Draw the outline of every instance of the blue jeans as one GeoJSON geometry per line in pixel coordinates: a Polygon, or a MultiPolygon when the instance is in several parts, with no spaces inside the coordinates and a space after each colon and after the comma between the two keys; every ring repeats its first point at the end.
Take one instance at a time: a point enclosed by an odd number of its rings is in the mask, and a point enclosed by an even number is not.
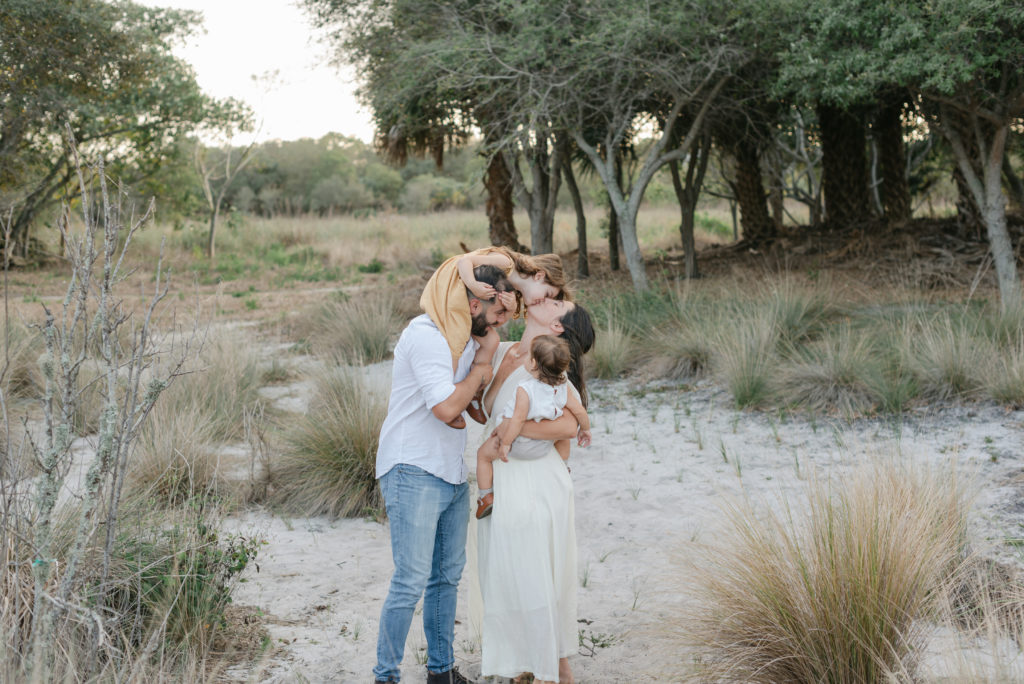
{"type": "Polygon", "coordinates": [[[469,512],[469,487],[467,483],[452,485],[415,466],[399,464],[379,479],[389,520],[393,558],[395,567],[388,594],[381,612],[377,649],[377,666],[373,669],[377,681],[398,682],[406,640],[417,602],[424,595],[423,622],[427,645],[427,668],[435,672],[446,672],[454,666],[453,643],[457,588],[466,559],[466,543],[469,512]]]}

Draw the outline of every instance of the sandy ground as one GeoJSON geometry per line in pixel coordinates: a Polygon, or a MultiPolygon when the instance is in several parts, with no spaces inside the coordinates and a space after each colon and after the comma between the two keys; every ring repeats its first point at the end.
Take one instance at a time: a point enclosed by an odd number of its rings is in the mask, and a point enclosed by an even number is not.
{"type": "MultiPolygon", "coordinates": [[[[573,455],[572,472],[576,488],[576,522],[579,550],[579,654],[570,659],[579,683],[672,681],[693,657],[671,643],[671,634],[686,629],[679,616],[687,578],[680,562],[691,542],[713,541],[719,528],[721,505],[731,497],[748,496],[767,505],[802,497],[809,476],[838,477],[868,459],[890,457],[939,466],[954,462],[978,484],[973,523],[977,537],[993,542],[992,553],[1011,560],[1020,560],[1005,538],[1019,538],[1024,524],[1024,453],[1024,412],[974,405],[915,412],[899,420],[862,420],[855,423],[734,410],[725,391],[705,382],[685,387],[655,383],[640,385],[624,381],[591,383],[594,445],[573,455]]],[[[284,519],[256,509],[233,520],[239,528],[259,531],[268,543],[259,555],[260,572],[251,572],[236,593],[235,603],[258,606],[264,613],[277,651],[260,680],[279,682],[372,682],[379,612],[392,570],[387,524],[364,519],[284,519]]],[[[465,580],[460,590],[455,654],[459,669],[469,676],[480,676],[480,648],[469,632],[465,580]]],[[[404,682],[425,682],[423,631],[417,618],[408,639],[403,668],[404,682]]],[[[302,411],[309,391],[308,382],[266,389],[283,410],[302,411]]],[[[929,679],[943,678],[943,646],[937,642],[924,660],[929,679]]],[[[389,385],[389,363],[365,370],[380,387],[389,385]]],[[[471,427],[466,458],[471,468],[481,428],[471,427]]]]}

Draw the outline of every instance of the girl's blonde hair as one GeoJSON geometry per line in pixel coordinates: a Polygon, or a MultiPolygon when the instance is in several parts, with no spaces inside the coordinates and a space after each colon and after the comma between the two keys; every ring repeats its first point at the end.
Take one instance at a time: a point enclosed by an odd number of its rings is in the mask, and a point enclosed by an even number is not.
{"type": "Polygon", "coordinates": [[[571,356],[568,342],[552,335],[539,335],[533,341],[530,348],[531,356],[534,360],[538,369],[538,379],[548,385],[556,386],[565,382],[565,373],[570,364],[571,356]]]}
{"type": "MultiPolygon", "coordinates": [[[[502,252],[512,260],[514,270],[525,276],[532,276],[539,272],[544,274],[546,283],[558,289],[557,300],[573,301],[572,292],[565,276],[560,255],[554,254],[526,255],[501,247],[502,252]]],[[[516,289],[517,305],[512,317],[519,319],[525,313],[521,293],[516,289]]]]}

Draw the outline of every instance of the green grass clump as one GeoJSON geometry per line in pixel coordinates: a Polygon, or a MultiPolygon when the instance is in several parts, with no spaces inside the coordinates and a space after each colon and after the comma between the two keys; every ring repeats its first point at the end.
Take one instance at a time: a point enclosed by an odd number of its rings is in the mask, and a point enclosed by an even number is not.
{"type": "Polygon", "coordinates": [[[705,681],[861,683],[916,680],[916,667],[925,636],[924,620],[935,615],[948,587],[954,582],[964,556],[967,502],[962,487],[949,472],[880,464],[860,469],[836,488],[819,481],[810,483],[806,507],[786,506],[783,514],[755,510],[748,504],[736,504],[726,510],[727,530],[717,535],[715,544],[692,555],[685,582],[695,595],[695,606],[680,626],[681,637],[701,652],[698,679],[705,681]]]}
{"type": "Polygon", "coordinates": [[[365,383],[343,368],[318,377],[309,409],[284,435],[285,450],[273,471],[274,492],[271,499],[291,515],[305,515],[355,516],[370,512],[376,515],[383,509],[375,474],[376,453],[380,429],[387,412],[386,400],[370,391],[365,383]]]}

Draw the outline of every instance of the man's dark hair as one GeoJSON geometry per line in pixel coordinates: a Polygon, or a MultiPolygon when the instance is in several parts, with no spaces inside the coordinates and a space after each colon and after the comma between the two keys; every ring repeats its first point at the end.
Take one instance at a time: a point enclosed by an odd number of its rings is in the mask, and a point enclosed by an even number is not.
{"type": "MultiPolygon", "coordinates": [[[[474,277],[480,282],[490,285],[498,292],[507,292],[513,290],[513,286],[505,274],[500,268],[490,265],[482,265],[474,269],[474,277]]],[[[467,296],[471,299],[481,299],[469,291],[467,287],[467,296]]],[[[494,302],[493,298],[490,300],[481,300],[483,301],[494,302]]]]}

